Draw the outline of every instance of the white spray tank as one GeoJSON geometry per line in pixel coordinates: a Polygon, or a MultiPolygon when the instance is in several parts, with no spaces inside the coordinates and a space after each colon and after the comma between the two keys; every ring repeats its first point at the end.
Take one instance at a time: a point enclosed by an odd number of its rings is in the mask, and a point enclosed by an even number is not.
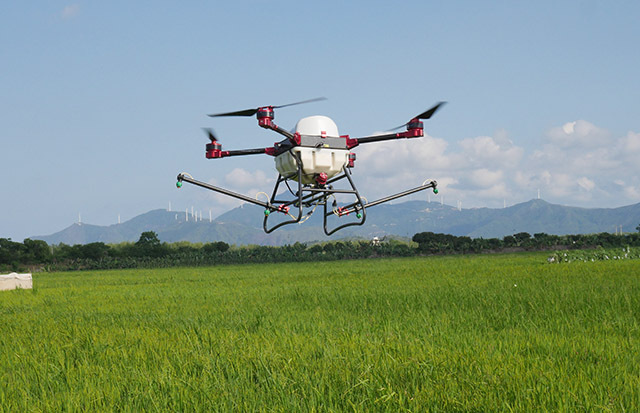
{"type": "MultiPolygon", "coordinates": [[[[281,175],[287,177],[297,172],[297,165],[295,157],[299,154],[302,164],[302,184],[310,184],[315,182],[315,178],[318,174],[323,173],[327,174],[327,178],[331,178],[341,172],[343,168],[348,162],[349,150],[321,147],[314,147],[296,146],[290,150],[275,157],[276,168],[281,175]]],[[[295,128],[295,132],[303,136],[326,137],[336,138],[340,137],[337,126],[333,120],[325,116],[311,116],[299,120],[295,128]]],[[[297,174],[290,179],[297,180],[297,174]]]]}

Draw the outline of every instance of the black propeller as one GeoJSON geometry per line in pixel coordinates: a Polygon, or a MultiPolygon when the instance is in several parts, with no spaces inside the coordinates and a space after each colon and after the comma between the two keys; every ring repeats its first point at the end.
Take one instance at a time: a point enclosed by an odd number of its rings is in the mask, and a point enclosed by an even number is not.
{"type": "MultiPolygon", "coordinates": [[[[248,117],[256,114],[260,108],[242,110],[240,111],[229,112],[216,114],[210,114],[207,116],[214,117],[242,116],[248,117]]],[[[266,106],[273,109],[308,103],[325,100],[328,98],[322,97],[311,99],[283,105],[275,106],[266,106]]]]}
{"type": "Polygon", "coordinates": [[[415,117],[415,118],[422,119],[430,119],[435,112],[442,106],[447,103],[445,102],[439,102],[434,106],[426,111],[415,117]]]}
{"type": "MultiPolygon", "coordinates": [[[[439,102],[431,108],[424,112],[412,118],[413,119],[423,119],[427,120],[431,118],[439,108],[443,106],[447,102],[439,102]]],[[[396,130],[404,127],[410,122],[408,122],[404,124],[389,130],[396,130]]]]}
{"type": "Polygon", "coordinates": [[[215,142],[217,141],[217,137],[216,137],[214,132],[213,129],[209,128],[202,128],[204,132],[208,135],[209,139],[213,142],[215,142]]]}

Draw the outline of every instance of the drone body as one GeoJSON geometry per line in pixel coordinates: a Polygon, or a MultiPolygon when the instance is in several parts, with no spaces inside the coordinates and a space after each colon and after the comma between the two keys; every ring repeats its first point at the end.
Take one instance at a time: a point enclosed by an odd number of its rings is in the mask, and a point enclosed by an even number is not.
{"type": "Polygon", "coordinates": [[[276,170],[283,176],[292,175],[295,181],[298,162],[298,158],[302,164],[302,184],[310,184],[331,178],[340,173],[348,163],[350,151],[346,148],[346,139],[339,137],[337,125],[329,118],[324,116],[314,116],[301,119],[297,124],[294,135],[297,145],[275,157],[276,170]]]}
{"type": "Polygon", "coordinates": [[[364,224],[367,208],[407,195],[430,188],[437,194],[437,181],[425,182],[419,186],[369,203],[359,194],[353,182],[350,171],[355,165],[356,156],[351,150],[361,144],[406,138],[415,138],[424,136],[422,119],[429,119],[445,102],[441,102],[407,122],[405,131],[353,139],[347,135],[340,135],[336,124],[327,116],[311,116],[299,120],[293,132],[282,129],[273,122],[275,108],[325,99],[319,98],[281,106],[269,106],[228,113],[208,115],[212,117],[231,116],[256,116],[260,127],[273,130],[286,138],[270,147],[230,151],[223,151],[221,145],[211,130],[206,130],[211,141],[206,146],[206,158],[211,159],[257,154],[266,154],[274,157],[276,169],[279,175],[271,196],[266,202],[196,180],[186,173],[179,173],[177,186],[181,187],[183,181],[264,207],[265,211],[263,226],[265,232],[269,233],[283,225],[305,222],[320,204],[324,210],[324,231],[328,236],[345,227],[364,224]],[[328,218],[334,216],[341,218],[354,213],[355,218],[332,229],[328,228],[328,218]],[[286,217],[274,225],[269,225],[272,211],[282,213],[286,217]],[[289,191],[280,194],[280,186],[284,183],[289,191]],[[351,198],[349,202],[338,204],[338,196],[342,200],[351,198]],[[297,190],[291,189],[290,182],[295,185],[297,190]],[[341,189],[337,186],[346,182],[341,189]]]}

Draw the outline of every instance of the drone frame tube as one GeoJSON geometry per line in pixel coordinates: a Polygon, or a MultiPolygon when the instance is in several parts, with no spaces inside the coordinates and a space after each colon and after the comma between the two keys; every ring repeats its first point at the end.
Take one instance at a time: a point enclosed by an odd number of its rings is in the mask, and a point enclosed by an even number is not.
{"type": "Polygon", "coordinates": [[[226,152],[226,156],[239,156],[257,154],[265,154],[267,148],[257,148],[255,149],[250,149],[236,150],[224,151],[222,152],[226,152]]]}
{"type": "MultiPolygon", "coordinates": [[[[437,186],[437,181],[433,180],[428,183],[402,192],[401,192],[373,201],[364,205],[364,209],[372,207],[395,199],[415,193],[426,189],[433,188],[435,189],[437,186]]],[[[347,214],[358,211],[357,207],[358,203],[354,203],[342,208],[346,210],[342,214],[347,214]]]]}
{"type": "Polygon", "coordinates": [[[272,152],[272,148],[257,148],[253,149],[246,149],[238,150],[224,151],[220,149],[208,149],[205,153],[206,158],[209,159],[223,158],[233,156],[240,156],[260,154],[268,154],[272,152]]]}
{"type": "Polygon", "coordinates": [[[192,184],[198,186],[236,198],[251,203],[261,206],[268,209],[272,211],[276,211],[279,209],[268,203],[260,201],[256,199],[222,188],[200,181],[194,179],[182,173],[177,176],[178,182],[187,182],[192,184]]]}
{"type": "Polygon", "coordinates": [[[353,148],[361,144],[385,141],[389,140],[400,139],[404,139],[415,138],[424,136],[424,131],[422,127],[415,127],[403,132],[371,136],[356,138],[347,138],[347,145],[348,149],[353,148]]]}

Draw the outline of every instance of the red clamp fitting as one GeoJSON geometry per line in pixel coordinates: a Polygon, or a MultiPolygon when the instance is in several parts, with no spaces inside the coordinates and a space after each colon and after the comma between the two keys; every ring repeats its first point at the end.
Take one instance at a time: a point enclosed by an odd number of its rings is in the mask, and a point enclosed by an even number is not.
{"type": "Polygon", "coordinates": [[[280,205],[278,208],[278,211],[286,214],[287,213],[289,212],[289,207],[284,205],[280,205]]]}
{"type": "Polygon", "coordinates": [[[359,145],[358,140],[356,139],[352,139],[348,136],[350,135],[341,135],[341,138],[345,138],[346,142],[347,149],[351,149],[359,145]]]}
{"type": "Polygon", "coordinates": [[[348,156],[348,167],[353,169],[356,158],[356,154],[352,152],[350,152],[348,156]]]}
{"type": "Polygon", "coordinates": [[[328,176],[326,173],[322,172],[321,173],[317,175],[315,179],[318,185],[323,186],[327,183],[328,177],[328,176]]]}

